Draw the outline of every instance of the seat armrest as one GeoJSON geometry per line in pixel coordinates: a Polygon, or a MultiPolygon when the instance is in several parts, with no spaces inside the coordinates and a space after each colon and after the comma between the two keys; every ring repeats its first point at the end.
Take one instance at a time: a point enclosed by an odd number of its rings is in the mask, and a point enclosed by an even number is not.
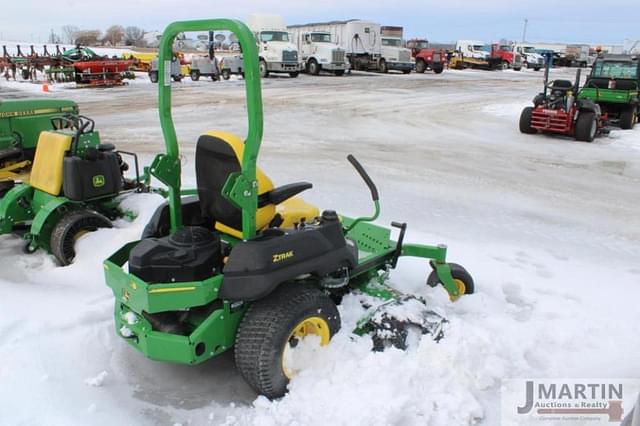
{"type": "Polygon", "coordinates": [[[298,182],[281,186],[259,196],[258,199],[258,208],[263,207],[269,204],[277,205],[298,194],[308,189],[312,188],[313,184],[306,182],[298,182]]]}

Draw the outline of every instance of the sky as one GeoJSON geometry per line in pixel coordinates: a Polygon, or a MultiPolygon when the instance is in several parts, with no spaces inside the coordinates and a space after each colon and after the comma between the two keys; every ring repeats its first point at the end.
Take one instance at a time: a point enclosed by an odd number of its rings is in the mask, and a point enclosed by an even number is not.
{"type": "Polygon", "coordinates": [[[233,18],[244,19],[251,13],[281,14],[288,24],[292,24],[357,18],[371,20],[386,25],[397,25],[405,27],[405,38],[424,37],[434,42],[450,42],[460,39],[477,39],[489,42],[502,40],[522,40],[524,19],[528,19],[526,39],[531,42],[550,42],[620,44],[626,39],[640,40],[640,0],[582,0],[534,0],[441,0],[437,1],[427,0],[382,1],[348,0],[316,0],[311,2],[302,0],[265,0],[259,1],[237,0],[222,2],[210,0],[59,0],[53,3],[40,0],[5,0],[0,17],[0,40],[45,42],[51,30],[58,32],[63,25],[74,25],[84,29],[104,29],[113,24],[140,26],[146,30],[161,30],[169,23],[175,20],[213,18],[233,18]]]}

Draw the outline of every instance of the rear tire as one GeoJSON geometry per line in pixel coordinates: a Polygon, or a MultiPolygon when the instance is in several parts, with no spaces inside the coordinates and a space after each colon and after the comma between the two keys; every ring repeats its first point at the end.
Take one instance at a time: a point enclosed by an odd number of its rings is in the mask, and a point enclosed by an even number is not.
{"type": "Polygon", "coordinates": [[[190,77],[192,81],[198,81],[200,78],[200,73],[196,70],[192,70],[190,73],[190,77]]]}
{"type": "Polygon", "coordinates": [[[621,111],[619,120],[620,128],[626,130],[633,129],[634,126],[637,120],[637,107],[631,107],[621,111]]]}
{"type": "Polygon", "coordinates": [[[149,73],[149,78],[152,84],[153,83],[157,83],[158,81],[158,72],[156,71],[152,71],[150,72],[149,73]]]}
{"type": "Polygon", "coordinates": [[[52,254],[54,255],[60,266],[66,266],[71,264],[76,256],[75,249],[75,242],[83,235],[89,232],[93,232],[100,228],[111,228],[112,224],[107,218],[98,213],[87,210],[71,211],[63,216],[61,220],[54,225],[50,240],[50,246],[52,254]]]}
{"type": "Polygon", "coordinates": [[[502,70],[508,70],[510,67],[509,62],[505,60],[506,61],[502,61],[502,70]]]}
{"type": "Polygon", "coordinates": [[[221,73],[223,79],[225,80],[229,80],[231,75],[230,70],[228,69],[223,69],[221,73]]]}
{"type": "Polygon", "coordinates": [[[594,140],[597,133],[597,125],[596,114],[593,112],[580,112],[577,120],[575,126],[575,137],[576,141],[591,142],[594,140]]]}
{"type": "Polygon", "coordinates": [[[263,78],[268,78],[269,76],[269,72],[266,61],[265,62],[262,58],[259,63],[259,67],[260,77],[263,78]]]}
{"type": "Polygon", "coordinates": [[[425,61],[421,59],[420,59],[416,62],[415,69],[416,73],[421,73],[421,74],[425,72],[427,67],[425,61]]]}
{"type": "Polygon", "coordinates": [[[442,65],[440,65],[433,68],[433,72],[436,74],[441,74],[444,70],[444,66],[442,65]]]}
{"type": "Polygon", "coordinates": [[[379,63],[379,69],[381,73],[388,73],[388,67],[386,61],[383,59],[381,59],[379,63]]]}
{"type": "MultiPolygon", "coordinates": [[[[294,332],[300,324],[309,319],[319,319],[323,326],[328,326],[329,340],[340,328],[340,316],[335,304],[327,295],[313,285],[293,282],[289,282],[281,285],[269,296],[252,304],[247,311],[239,326],[236,336],[235,353],[235,362],[238,370],[250,386],[259,393],[271,399],[283,396],[286,392],[289,381],[283,361],[285,349],[290,345],[294,346],[294,332]]],[[[321,331],[327,333],[326,327],[321,331]]]]}
{"type": "Polygon", "coordinates": [[[521,133],[528,134],[533,134],[537,133],[537,130],[531,127],[532,113],[534,109],[533,107],[525,107],[522,112],[520,117],[519,124],[519,128],[521,133]]]}

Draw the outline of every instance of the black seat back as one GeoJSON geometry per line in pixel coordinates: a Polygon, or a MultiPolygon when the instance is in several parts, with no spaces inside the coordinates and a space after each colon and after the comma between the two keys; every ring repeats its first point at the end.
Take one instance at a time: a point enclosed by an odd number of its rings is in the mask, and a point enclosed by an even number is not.
{"type": "Polygon", "coordinates": [[[241,210],[232,205],[222,194],[222,189],[230,174],[241,171],[241,166],[232,147],[222,139],[209,135],[203,135],[197,140],[195,165],[198,193],[203,217],[215,220],[235,229],[242,229],[242,221],[241,210]]]}
{"type": "Polygon", "coordinates": [[[571,81],[567,80],[554,80],[552,83],[551,88],[554,90],[567,90],[573,88],[573,84],[571,81]]]}

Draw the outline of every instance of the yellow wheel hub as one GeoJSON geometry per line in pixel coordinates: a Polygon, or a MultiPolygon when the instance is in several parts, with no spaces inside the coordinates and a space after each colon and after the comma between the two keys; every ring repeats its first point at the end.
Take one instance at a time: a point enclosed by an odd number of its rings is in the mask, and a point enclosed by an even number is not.
{"type": "Polygon", "coordinates": [[[454,278],[454,283],[456,284],[458,291],[458,296],[450,295],[450,299],[451,301],[455,301],[460,298],[460,297],[466,293],[466,286],[463,280],[457,279],[454,278]]]}
{"type": "Polygon", "coordinates": [[[328,344],[331,338],[329,325],[322,317],[310,317],[304,319],[294,327],[287,340],[283,349],[282,358],[282,368],[286,377],[290,379],[295,375],[295,371],[287,366],[291,349],[295,347],[299,342],[301,340],[308,336],[313,335],[320,337],[319,345],[324,346],[328,344]]]}

